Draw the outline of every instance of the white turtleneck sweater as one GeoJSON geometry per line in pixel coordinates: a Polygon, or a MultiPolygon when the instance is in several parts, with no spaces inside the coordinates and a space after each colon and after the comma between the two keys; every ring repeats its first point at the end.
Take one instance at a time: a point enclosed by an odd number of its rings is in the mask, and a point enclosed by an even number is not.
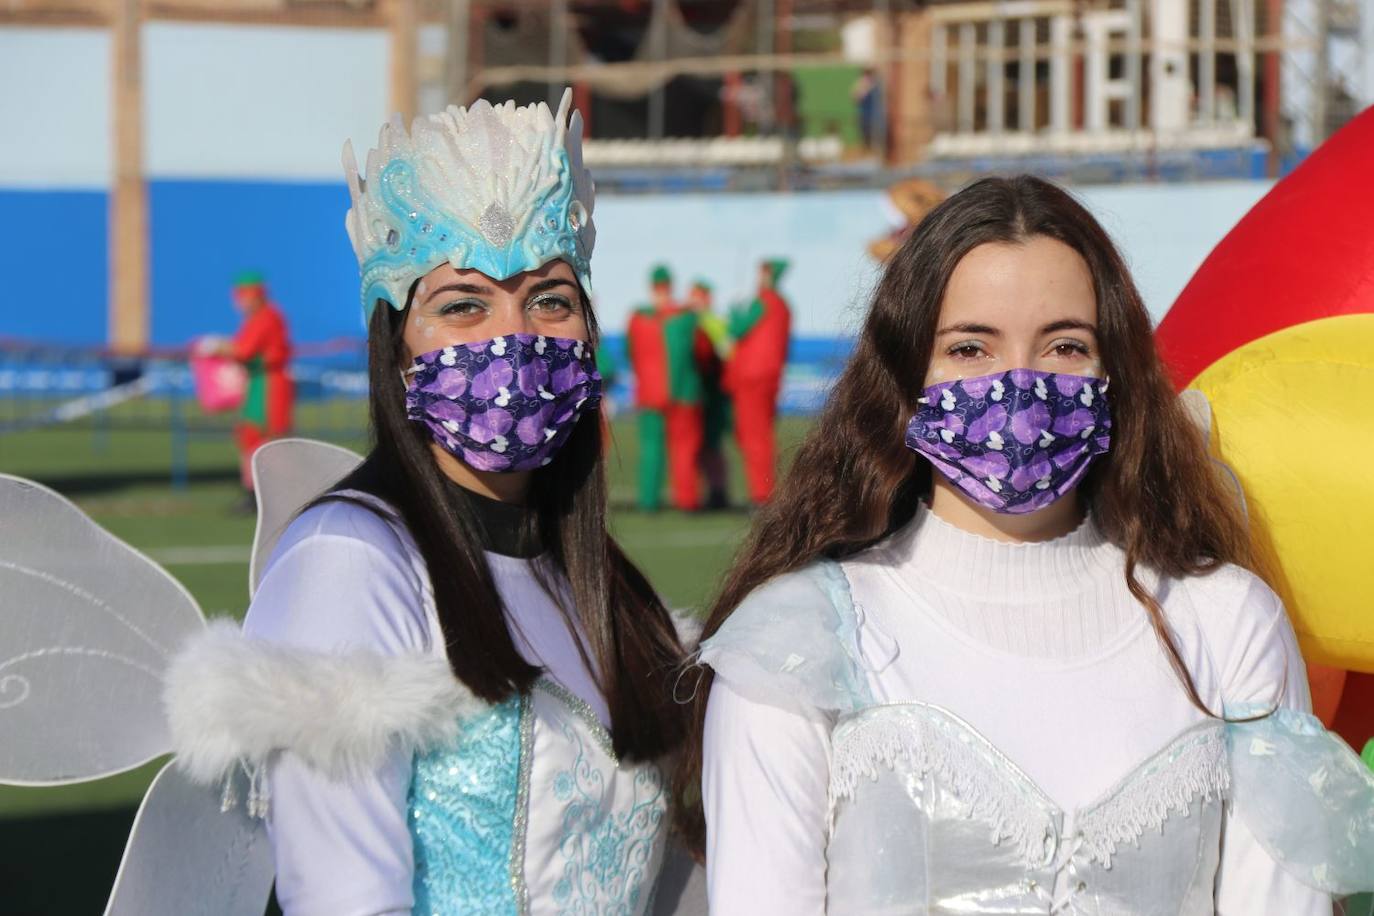
{"type": "MultiPolygon", "coordinates": [[[[1183,730],[1203,720],[1170,667],[1145,611],[1126,589],[1123,552],[1105,540],[1090,520],[1065,537],[1035,544],[1004,544],[964,532],[921,508],[913,522],[888,540],[842,564],[861,624],[858,642],[875,702],[924,702],[944,707],[971,724],[1045,790],[1060,809],[1071,812],[1097,799],[1183,730]]],[[[708,826],[708,883],[712,912],[723,916],[824,913],[830,740],[833,719],[801,704],[785,709],[717,677],[710,696],[705,729],[703,790],[708,826]]],[[[1171,583],[1143,569],[1137,575],[1160,601],[1199,693],[1210,709],[1251,701],[1309,709],[1304,666],[1280,600],[1250,572],[1229,565],[1207,575],[1171,583]]],[[[1215,901],[1220,916],[1330,916],[1330,900],[1286,875],[1238,820],[1227,821],[1215,901]]]]}

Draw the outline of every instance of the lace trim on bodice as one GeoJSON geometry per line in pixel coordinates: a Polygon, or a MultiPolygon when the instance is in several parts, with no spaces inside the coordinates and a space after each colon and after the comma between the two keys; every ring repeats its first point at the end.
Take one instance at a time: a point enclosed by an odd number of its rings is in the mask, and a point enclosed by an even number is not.
{"type": "Polygon", "coordinates": [[[1054,830],[1054,807],[1015,766],[970,727],[953,716],[930,706],[876,706],[842,723],[835,731],[830,784],[830,821],[832,829],[839,800],[853,798],[860,779],[877,780],[880,764],[892,770],[899,761],[923,776],[932,775],[970,807],[972,815],[989,823],[991,843],[997,844],[1008,839],[1027,863],[1038,864],[1045,860],[1047,830],[1054,830]],[[1019,781],[1006,778],[1008,772],[1021,777],[1019,781]]]}
{"type": "Polygon", "coordinates": [[[1137,844],[1147,830],[1161,831],[1171,812],[1186,816],[1197,799],[1208,800],[1224,796],[1231,786],[1224,727],[1218,722],[1208,722],[1182,734],[1156,755],[1133,771],[1080,816],[1079,829],[1083,836],[1083,850],[1089,859],[1108,867],[1119,846],[1126,843],[1137,844]]]}
{"type": "MultiPolygon", "coordinates": [[[[861,779],[877,780],[880,765],[893,770],[899,764],[922,777],[932,777],[969,806],[971,816],[987,822],[994,845],[1009,840],[1029,867],[1043,866],[1063,823],[1063,813],[1034,781],[970,725],[947,711],[925,704],[900,704],[870,708],[841,722],[834,732],[830,785],[830,825],[832,830],[840,800],[853,800],[861,779]]],[[[1195,800],[1224,797],[1231,785],[1224,728],[1219,722],[1208,722],[1185,731],[1122,779],[1097,802],[1078,810],[1075,856],[1107,866],[1122,843],[1137,843],[1147,830],[1161,830],[1172,813],[1187,815],[1195,800]]]]}

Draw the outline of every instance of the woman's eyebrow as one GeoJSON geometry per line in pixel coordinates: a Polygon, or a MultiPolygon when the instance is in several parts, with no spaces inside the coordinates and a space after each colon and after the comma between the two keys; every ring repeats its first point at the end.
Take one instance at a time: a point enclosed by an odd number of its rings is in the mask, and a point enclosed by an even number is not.
{"type": "Polygon", "coordinates": [[[554,277],[546,279],[534,284],[530,289],[527,295],[534,295],[562,285],[573,286],[573,282],[567,279],[554,277]]]}
{"type": "Polygon", "coordinates": [[[1069,330],[1076,330],[1085,331],[1095,336],[1097,332],[1096,326],[1092,323],[1076,319],[1062,319],[1043,326],[1041,330],[1042,336],[1069,330]]]}
{"type": "Polygon", "coordinates": [[[494,291],[492,288],[480,285],[462,282],[456,282],[443,285],[432,290],[428,291],[426,298],[432,298],[439,293],[447,291],[454,291],[482,295],[491,295],[494,291]]]}
{"type": "Polygon", "coordinates": [[[954,333],[975,334],[997,337],[1001,332],[992,326],[969,322],[962,322],[948,326],[937,331],[937,336],[954,333]]]}

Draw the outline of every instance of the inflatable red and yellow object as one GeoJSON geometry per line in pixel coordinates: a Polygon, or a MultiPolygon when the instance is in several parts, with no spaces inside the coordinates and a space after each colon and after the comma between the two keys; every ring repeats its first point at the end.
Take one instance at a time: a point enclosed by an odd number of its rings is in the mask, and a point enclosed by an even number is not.
{"type": "Polygon", "coordinates": [[[1369,151],[1374,148],[1373,108],[1353,120],[1271,190],[1212,251],[1157,329],[1157,343],[1179,389],[1193,387],[1206,394],[1213,412],[1212,448],[1235,472],[1244,490],[1251,525],[1275,586],[1285,601],[1310,670],[1316,710],[1359,748],[1374,731],[1374,479],[1365,456],[1374,456],[1374,189],[1369,151]]]}

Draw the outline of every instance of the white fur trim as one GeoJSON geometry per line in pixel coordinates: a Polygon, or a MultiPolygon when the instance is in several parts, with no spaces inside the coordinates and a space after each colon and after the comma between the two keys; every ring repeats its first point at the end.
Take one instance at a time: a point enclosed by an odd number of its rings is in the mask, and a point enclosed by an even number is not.
{"type": "Polygon", "coordinates": [[[442,658],[418,654],[390,656],[364,651],[334,654],[285,646],[245,637],[233,622],[221,619],[186,644],[169,665],[163,697],[179,764],[194,781],[212,785],[228,777],[240,765],[252,776],[274,751],[289,750],[329,778],[344,779],[377,768],[389,750],[402,746],[423,750],[456,738],[460,721],[486,708],[486,704],[461,685],[442,658]]]}

